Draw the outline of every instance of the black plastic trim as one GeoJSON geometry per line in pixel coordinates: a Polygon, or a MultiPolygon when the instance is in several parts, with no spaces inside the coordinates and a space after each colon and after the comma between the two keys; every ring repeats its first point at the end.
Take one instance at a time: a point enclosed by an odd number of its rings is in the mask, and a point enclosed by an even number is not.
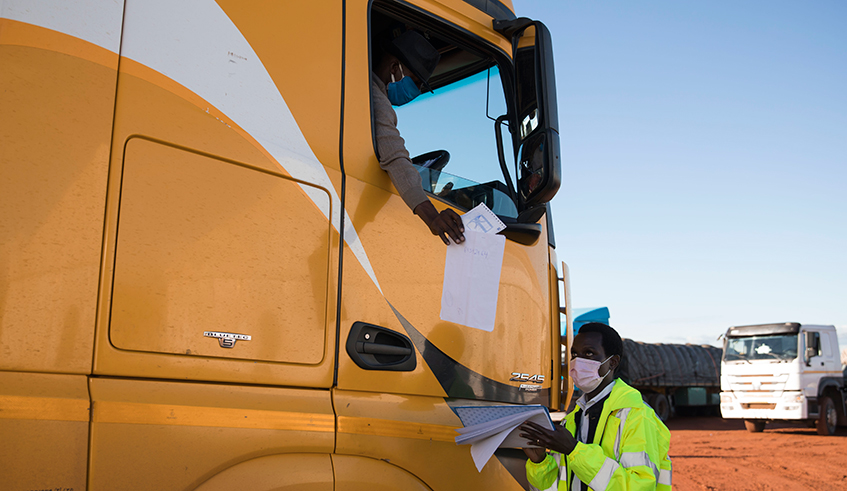
{"type": "Polygon", "coordinates": [[[526,475],[526,464],[527,458],[522,449],[506,448],[499,448],[495,451],[494,455],[503,466],[524,490],[528,491],[536,488],[531,488],[526,475]]]}
{"type": "Polygon", "coordinates": [[[380,159],[376,135],[374,104],[373,95],[370,89],[371,84],[370,80],[374,69],[372,38],[372,15],[374,0],[369,0],[367,6],[367,29],[368,51],[368,77],[369,75],[368,86],[369,109],[370,115],[370,126],[373,149],[378,161],[380,159]]]}
{"type": "Polygon", "coordinates": [[[499,232],[500,235],[504,235],[508,239],[524,245],[533,245],[538,239],[542,230],[542,226],[537,223],[507,223],[505,229],[499,232]]]}
{"type": "Polygon", "coordinates": [[[781,324],[767,324],[743,326],[735,326],[730,328],[727,332],[727,337],[741,337],[768,334],[792,334],[799,333],[801,324],[797,323],[783,323],[781,324]]]}
{"type": "Polygon", "coordinates": [[[341,70],[339,142],[338,154],[341,177],[340,207],[339,240],[339,252],[337,282],[336,315],[336,327],[334,356],[333,379],[332,386],[337,387],[339,361],[342,305],[342,286],[344,242],[344,223],[346,200],[346,173],[344,167],[344,142],[346,71],[346,0],[342,0],[342,23],[341,70]]]}
{"type": "Polygon", "coordinates": [[[449,398],[470,399],[525,404],[539,404],[546,405],[549,400],[549,388],[533,392],[528,391],[496,381],[471,370],[450,357],[433,344],[417,330],[389,303],[389,305],[397,318],[406,330],[409,336],[449,398]]]}
{"type": "Polygon", "coordinates": [[[515,204],[517,204],[517,189],[514,184],[509,173],[508,166],[506,162],[503,146],[502,127],[502,122],[508,120],[508,115],[501,115],[495,119],[494,129],[495,133],[495,142],[497,147],[498,159],[510,197],[515,204]]]}
{"type": "Polygon", "coordinates": [[[516,18],[516,15],[506,6],[498,0],[463,0],[464,2],[485,13],[496,20],[512,20],[516,18]]]}
{"type": "Polygon", "coordinates": [[[817,398],[808,397],[806,400],[808,416],[814,417],[819,415],[819,407],[817,398]]]}
{"type": "Polygon", "coordinates": [[[548,245],[554,249],[556,248],[556,243],[554,230],[554,226],[552,216],[552,208],[549,202],[546,205],[546,224],[548,241],[548,245]]]}
{"type": "Polygon", "coordinates": [[[819,398],[823,395],[826,390],[831,389],[838,391],[842,390],[844,383],[844,379],[840,377],[822,377],[818,382],[818,396],[819,398]]]}

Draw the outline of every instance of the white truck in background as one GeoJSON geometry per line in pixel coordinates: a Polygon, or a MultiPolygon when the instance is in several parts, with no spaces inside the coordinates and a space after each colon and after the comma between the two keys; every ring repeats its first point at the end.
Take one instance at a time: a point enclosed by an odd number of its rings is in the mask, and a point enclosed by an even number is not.
{"type": "Polygon", "coordinates": [[[730,327],[724,337],[724,350],[721,365],[721,415],[727,419],[743,419],[748,430],[752,432],[762,432],[769,421],[805,421],[816,428],[820,435],[834,435],[837,425],[847,425],[847,393],[845,387],[845,375],[842,369],[836,330],[832,325],[802,325],[798,323],[781,323],[730,327]]]}

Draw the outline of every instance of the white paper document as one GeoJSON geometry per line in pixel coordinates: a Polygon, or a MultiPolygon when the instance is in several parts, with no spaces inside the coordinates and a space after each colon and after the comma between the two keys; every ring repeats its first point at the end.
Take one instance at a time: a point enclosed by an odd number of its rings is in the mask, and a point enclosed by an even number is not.
{"type": "Polygon", "coordinates": [[[489,332],[493,331],[496,314],[500,277],[503,261],[506,237],[497,234],[475,232],[466,226],[465,231],[465,242],[447,246],[440,316],[442,320],[455,323],[489,332]]]}
{"type": "Polygon", "coordinates": [[[460,434],[455,438],[456,444],[470,444],[472,457],[479,473],[498,448],[537,448],[527,443],[526,439],[519,436],[521,432],[519,426],[527,421],[532,421],[548,429],[553,430],[553,424],[546,407],[538,405],[529,406],[466,406],[454,408],[462,421],[464,427],[456,430],[460,434]]]}
{"type": "Polygon", "coordinates": [[[461,216],[465,230],[470,230],[475,232],[495,234],[506,228],[506,225],[500,220],[498,216],[489,209],[483,202],[461,216]]]}

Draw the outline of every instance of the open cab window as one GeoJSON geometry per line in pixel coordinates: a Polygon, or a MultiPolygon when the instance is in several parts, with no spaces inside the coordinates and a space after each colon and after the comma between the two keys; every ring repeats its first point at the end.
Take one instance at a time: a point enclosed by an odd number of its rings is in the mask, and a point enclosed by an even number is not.
{"type": "MultiPolygon", "coordinates": [[[[395,109],[399,130],[422,178],[424,190],[431,196],[466,211],[483,202],[507,223],[523,223],[534,227],[558,189],[560,181],[558,127],[550,36],[543,24],[525,18],[506,22],[494,21],[492,26],[513,43],[512,58],[500,48],[489,44],[473,34],[429,17],[421,17],[392,3],[375,2],[372,9],[370,29],[372,52],[375,43],[411,28],[424,35],[441,56],[429,82],[433,90],[395,109]]],[[[530,234],[536,238],[539,229],[530,234]]]]}
{"type": "Polygon", "coordinates": [[[503,218],[515,220],[519,216],[513,180],[514,152],[509,150],[503,155],[512,161],[510,166],[501,166],[498,154],[498,139],[495,134],[495,119],[502,116],[505,122],[497,127],[510,150],[513,138],[509,131],[508,75],[502,75],[498,61],[508,61],[507,55],[492,48],[480,45],[445,26],[441,29],[417,26],[388,14],[375,5],[371,14],[371,45],[395,32],[411,28],[421,32],[440,53],[440,61],[428,83],[434,92],[425,92],[409,103],[394,108],[398,121],[398,128],[416,168],[421,174],[424,191],[433,197],[466,211],[482,203],[503,218]]]}

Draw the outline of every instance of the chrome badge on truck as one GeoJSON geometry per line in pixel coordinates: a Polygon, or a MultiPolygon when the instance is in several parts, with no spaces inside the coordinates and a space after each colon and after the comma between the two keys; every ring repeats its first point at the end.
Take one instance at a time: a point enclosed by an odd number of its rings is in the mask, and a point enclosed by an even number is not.
{"type": "Polygon", "coordinates": [[[206,331],[202,334],[206,337],[218,338],[221,348],[233,348],[236,342],[240,340],[248,341],[252,339],[250,335],[224,332],[206,331]]]}
{"type": "Polygon", "coordinates": [[[544,380],[546,376],[539,374],[535,374],[531,375],[527,373],[516,372],[512,372],[509,380],[512,382],[521,382],[520,389],[521,390],[532,392],[540,391],[544,380]]]}

